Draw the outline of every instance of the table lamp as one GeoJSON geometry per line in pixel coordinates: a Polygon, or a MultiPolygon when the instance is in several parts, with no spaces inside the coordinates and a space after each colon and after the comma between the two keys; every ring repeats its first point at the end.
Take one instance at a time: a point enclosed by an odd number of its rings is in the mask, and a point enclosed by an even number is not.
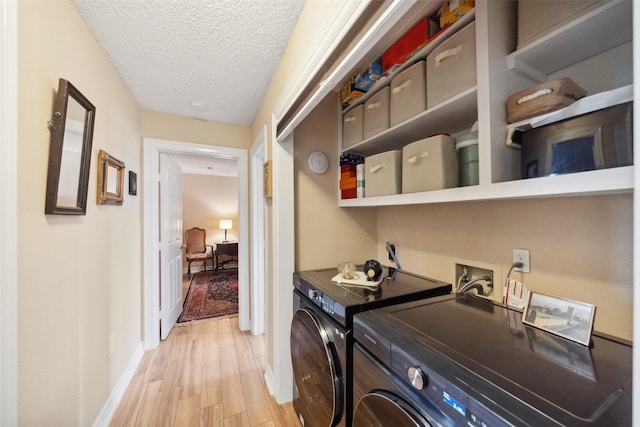
{"type": "Polygon", "coordinates": [[[227,243],[228,242],[227,237],[227,231],[230,229],[232,229],[232,220],[225,219],[221,219],[220,222],[219,227],[225,231],[225,235],[223,243],[227,243]]]}

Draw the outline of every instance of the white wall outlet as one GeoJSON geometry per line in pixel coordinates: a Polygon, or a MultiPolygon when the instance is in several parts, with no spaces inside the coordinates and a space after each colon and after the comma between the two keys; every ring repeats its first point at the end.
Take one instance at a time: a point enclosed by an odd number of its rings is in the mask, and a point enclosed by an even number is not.
{"type": "Polygon", "coordinates": [[[530,273],[530,251],[527,249],[513,249],[513,263],[520,262],[524,265],[523,266],[514,268],[513,271],[523,272],[526,273],[530,273]]]}

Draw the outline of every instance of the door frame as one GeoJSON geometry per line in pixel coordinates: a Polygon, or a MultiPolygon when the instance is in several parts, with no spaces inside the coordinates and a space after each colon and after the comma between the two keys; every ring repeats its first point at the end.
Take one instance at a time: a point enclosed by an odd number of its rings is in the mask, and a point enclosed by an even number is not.
{"type": "Polygon", "coordinates": [[[159,320],[160,316],[159,292],[158,223],[159,197],[159,153],[178,154],[187,154],[236,159],[238,163],[238,274],[239,324],[240,330],[249,330],[249,316],[248,279],[249,251],[248,164],[248,150],[242,149],[144,137],[143,142],[143,303],[143,345],[145,350],[150,350],[158,346],[160,342],[159,320]]]}
{"type": "Polygon", "coordinates": [[[254,336],[265,333],[265,321],[266,303],[265,299],[266,269],[266,258],[265,253],[266,249],[265,228],[265,204],[263,190],[263,166],[265,161],[266,125],[264,125],[252,145],[251,155],[251,234],[251,332],[254,336]]]}
{"type": "Polygon", "coordinates": [[[0,78],[0,90],[3,94],[3,100],[0,104],[0,195],[3,205],[0,209],[0,282],[0,426],[18,426],[18,255],[17,251],[18,245],[18,115],[18,2],[3,1],[0,5],[0,78]]]}

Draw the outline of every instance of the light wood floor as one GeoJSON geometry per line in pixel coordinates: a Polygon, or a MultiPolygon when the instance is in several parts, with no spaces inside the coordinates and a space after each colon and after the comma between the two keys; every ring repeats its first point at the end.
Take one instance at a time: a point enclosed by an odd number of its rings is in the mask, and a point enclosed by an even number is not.
{"type": "Polygon", "coordinates": [[[253,336],[248,332],[239,332],[237,315],[176,325],[166,341],[161,342],[159,347],[145,354],[110,425],[115,426],[214,426],[218,427],[227,426],[300,426],[291,403],[278,405],[267,390],[264,379],[265,353],[264,336],[253,336]]]}

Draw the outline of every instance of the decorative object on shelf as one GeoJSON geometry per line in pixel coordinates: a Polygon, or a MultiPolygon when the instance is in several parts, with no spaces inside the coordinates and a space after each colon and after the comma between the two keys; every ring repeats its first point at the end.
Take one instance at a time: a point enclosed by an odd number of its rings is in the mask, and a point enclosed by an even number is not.
{"type": "Polygon", "coordinates": [[[65,79],[59,79],[59,87],[54,106],[52,118],[48,123],[51,133],[47,179],[45,214],[80,215],[86,214],[86,209],[93,131],[96,108],[78,89],[65,79]]]}
{"type": "Polygon", "coordinates": [[[316,174],[324,174],[328,169],[329,164],[327,156],[323,152],[315,151],[309,154],[308,161],[308,165],[312,172],[316,174]]]}
{"type": "Polygon", "coordinates": [[[507,98],[507,123],[512,123],[561,109],[572,104],[586,95],[586,91],[570,79],[566,78],[560,78],[537,85],[531,87],[513,94],[507,98]]]}
{"type": "Polygon", "coordinates": [[[227,243],[228,242],[227,238],[227,234],[228,230],[232,229],[232,220],[228,219],[221,219],[219,223],[219,225],[220,229],[224,230],[225,234],[224,240],[223,243],[227,243]]]}
{"type": "Polygon", "coordinates": [[[137,175],[134,171],[130,171],[128,172],[129,178],[128,189],[129,195],[137,195],[137,175]]]}
{"type": "Polygon", "coordinates": [[[272,197],[272,160],[267,160],[263,166],[263,197],[268,198],[272,197]]]}
{"type": "Polygon", "coordinates": [[[97,189],[97,204],[102,205],[122,205],[123,201],[124,173],[125,163],[113,157],[103,150],[100,150],[99,155],[97,189]]]}
{"type": "Polygon", "coordinates": [[[589,345],[595,313],[595,306],[587,303],[530,292],[527,299],[523,313],[522,322],[527,324],[587,346],[589,345]]]}
{"type": "Polygon", "coordinates": [[[367,277],[367,280],[372,281],[378,281],[382,274],[382,267],[380,263],[376,260],[371,259],[365,262],[363,267],[363,271],[367,277]]]}

